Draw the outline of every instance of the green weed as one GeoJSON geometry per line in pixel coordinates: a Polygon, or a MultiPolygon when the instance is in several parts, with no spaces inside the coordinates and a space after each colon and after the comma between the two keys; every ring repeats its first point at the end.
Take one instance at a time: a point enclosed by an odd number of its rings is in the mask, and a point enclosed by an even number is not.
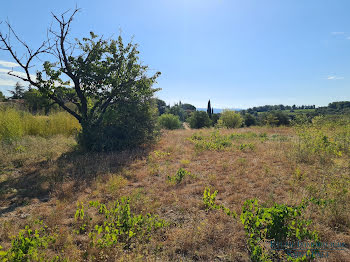
{"type": "Polygon", "coordinates": [[[79,220],[84,227],[81,231],[81,224],[78,232],[81,234],[87,232],[91,241],[91,245],[101,248],[107,248],[121,244],[122,244],[125,249],[130,249],[134,247],[139,243],[148,242],[155,231],[167,225],[165,221],[160,219],[156,216],[149,214],[144,215],[138,214],[133,214],[131,211],[129,202],[131,201],[128,198],[122,197],[119,202],[118,200],[109,207],[97,201],[90,201],[88,207],[93,208],[102,219],[97,223],[93,223],[91,218],[84,210],[82,205],[79,206],[75,217],[78,222],[79,220]]]}
{"type": "Polygon", "coordinates": [[[47,226],[43,225],[42,221],[38,221],[35,223],[39,228],[34,229],[27,225],[24,229],[19,232],[18,235],[13,237],[12,242],[10,249],[6,251],[2,251],[0,245],[0,257],[1,261],[59,261],[59,257],[57,256],[49,259],[46,254],[46,251],[50,245],[54,244],[56,239],[56,235],[50,235],[47,230],[47,226]]]}
{"type": "Polygon", "coordinates": [[[192,173],[188,171],[183,168],[180,168],[176,173],[174,176],[169,176],[167,177],[168,181],[172,182],[173,183],[178,184],[182,182],[185,178],[186,177],[191,176],[189,177],[195,178],[196,176],[192,174],[192,173]]]}
{"type": "Polygon", "coordinates": [[[214,202],[216,202],[216,198],[218,191],[214,191],[214,193],[210,193],[210,188],[205,188],[203,195],[203,202],[207,211],[211,209],[219,209],[224,211],[224,213],[235,218],[237,217],[237,216],[236,212],[227,208],[223,205],[219,205],[214,202]]]}

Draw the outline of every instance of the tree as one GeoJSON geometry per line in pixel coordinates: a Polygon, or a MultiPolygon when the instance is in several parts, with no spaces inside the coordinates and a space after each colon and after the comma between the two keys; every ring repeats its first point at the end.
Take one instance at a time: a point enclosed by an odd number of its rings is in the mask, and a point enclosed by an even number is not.
{"type": "Polygon", "coordinates": [[[6,98],[0,90],[0,102],[2,102],[6,100],[6,98]]]}
{"type": "Polygon", "coordinates": [[[48,114],[51,108],[53,108],[57,109],[57,105],[54,101],[43,95],[36,89],[29,87],[27,91],[24,92],[23,96],[24,102],[26,106],[32,113],[36,113],[43,110],[45,114],[48,114]]]}
{"type": "Polygon", "coordinates": [[[216,114],[212,114],[212,120],[211,118],[212,126],[215,126],[217,123],[221,115],[220,113],[214,113],[216,114]]]}
{"type": "Polygon", "coordinates": [[[234,111],[226,110],[224,110],[221,114],[220,118],[218,121],[218,125],[219,127],[234,128],[238,128],[242,126],[243,120],[242,116],[234,111]]]}
{"type": "Polygon", "coordinates": [[[182,107],[181,105],[177,104],[175,104],[175,105],[167,109],[166,112],[168,114],[172,114],[178,116],[181,121],[185,121],[187,117],[187,113],[186,112],[182,107]]]}
{"type": "Polygon", "coordinates": [[[212,115],[212,110],[210,101],[209,99],[207,109],[207,113],[210,119],[211,119],[212,115]]]}
{"type": "Polygon", "coordinates": [[[181,107],[185,110],[192,111],[196,111],[196,107],[190,104],[186,103],[184,104],[182,104],[181,107]]]}
{"type": "MultiPolygon", "coordinates": [[[[104,150],[107,143],[114,145],[108,149],[121,149],[119,141],[125,136],[130,138],[131,131],[127,134],[118,132],[114,138],[111,130],[122,130],[128,132],[124,126],[114,126],[117,128],[111,128],[111,122],[115,125],[121,125],[128,122],[123,115],[126,109],[132,109],[133,114],[145,114],[149,116],[153,115],[153,94],[160,89],[152,89],[152,86],[161,72],[156,73],[152,76],[148,76],[148,67],[139,62],[137,45],[130,42],[125,46],[121,36],[116,39],[104,39],[90,32],[90,36],[76,41],[72,44],[68,37],[72,21],[79,9],[75,9],[69,17],[66,12],[60,16],[53,15],[59,30],[49,29],[49,39],[43,42],[37,50],[30,49],[28,45],[17,36],[11,26],[7,23],[9,31],[27,50],[27,55],[24,62],[17,54],[10,43],[10,34],[5,35],[0,32],[0,41],[3,45],[0,48],[9,52],[25,73],[24,77],[11,72],[9,74],[28,82],[38,89],[40,93],[50,98],[79,121],[82,127],[79,142],[83,147],[89,150],[104,150]],[[43,55],[52,59],[44,62],[43,71],[38,71],[35,79],[29,72],[34,60],[43,55]],[[100,146],[101,137],[117,141],[106,141],[100,146]],[[70,108],[67,103],[75,104],[75,108],[70,108]],[[112,114],[117,121],[109,121],[112,114]]],[[[149,125],[146,129],[142,128],[145,140],[150,137],[151,129],[149,125]]],[[[146,142],[142,139],[138,139],[139,143],[146,142]]],[[[137,116],[132,115],[136,122],[137,116]]]]}
{"type": "Polygon", "coordinates": [[[191,116],[188,120],[191,128],[195,128],[197,129],[205,127],[210,127],[211,125],[211,121],[207,113],[203,111],[195,111],[191,116]]]}
{"type": "Polygon", "coordinates": [[[24,90],[23,86],[19,83],[21,82],[17,82],[16,81],[15,88],[14,90],[9,90],[9,91],[12,95],[11,99],[19,99],[23,98],[24,90]]]}
{"type": "Polygon", "coordinates": [[[244,120],[245,126],[250,127],[248,126],[256,125],[256,118],[252,115],[248,113],[244,114],[244,120]]]}
{"type": "Polygon", "coordinates": [[[166,110],[168,107],[165,102],[166,101],[164,101],[160,99],[156,98],[156,101],[159,114],[160,115],[164,114],[166,111],[166,110]]]}

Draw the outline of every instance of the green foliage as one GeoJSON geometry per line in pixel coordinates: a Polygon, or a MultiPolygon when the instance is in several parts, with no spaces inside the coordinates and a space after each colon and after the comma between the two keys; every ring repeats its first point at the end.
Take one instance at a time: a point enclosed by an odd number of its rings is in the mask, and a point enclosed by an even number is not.
{"type": "Polygon", "coordinates": [[[157,110],[153,100],[149,97],[136,96],[132,100],[126,101],[122,104],[112,105],[106,110],[101,123],[97,126],[91,126],[79,135],[78,140],[86,149],[97,151],[104,151],[121,150],[135,147],[153,142],[158,133],[157,127],[157,110]]]}
{"type": "Polygon", "coordinates": [[[255,117],[251,114],[247,113],[245,114],[244,115],[244,125],[248,127],[251,126],[256,125],[257,122],[255,117]]]}
{"type": "Polygon", "coordinates": [[[171,114],[162,114],[158,119],[159,125],[163,128],[172,130],[174,129],[178,129],[181,127],[181,123],[179,117],[171,114]]]}
{"type": "Polygon", "coordinates": [[[161,115],[165,113],[167,108],[168,108],[168,107],[165,102],[166,101],[160,100],[162,99],[155,98],[158,110],[159,115],[161,115]]]}
{"type": "Polygon", "coordinates": [[[186,111],[196,111],[196,107],[190,104],[186,103],[182,104],[181,103],[181,107],[186,111]]]}
{"type": "Polygon", "coordinates": [[[212,110],[210,99],[208,102],[207,109],[207,113],[210,119],[212,118],[213,108],[212,110]]]}
{"type": "Polygon", "coordinates": [[[262,120],[264,124],[271,126],[289,125],[289,118],[287,114],[282,111],[278,110],[280,111],[272,111],[268,113],[263,113],[262,116],[262,120]]]}
{"type": "MultiPolygon", "coordinates": [[[[271,207],[263,207],[259,205],[257,199],[250,199],[246,200],[242,208],[242,212],[240,217],[248,238],[248,243],[250,250],[252,261],[273,261],[273,257],[276,257],[276,251],[266,249],[263,244],[264,241],[273,241],[276,243],[281,243],[301,241],[306,241],[308,240],[318,242],[318,236],[316,232],[310,230],[311,220],[305,220],[303,213],[307,205],[303,203],[298,206],[292,207],[281,204],[275,204],[271,207]]],[[[295,259],[287,254],[283,254],[291,261],[302,261],[306,260],[306,254],[304,257],[295,259]]],[[[284,250],[282,251],[286,252],[289,250],[284,250]]]]}
{"type": "Polygon", "coordinates": [[[211,121],[207,113],[203,111],[196,111],[192,113],[193,114],[189,117],[188,121],[190,125],[191,128],[197,129],[211,126],[211,121]]]}
{"type": "Polygon", "coordinates": [[[316,109],[317,114],[322,115],[338,115],[343,114],[345,115],[350,113],[350,101],[338,101],[340,102],[336,102],[328,103],[330,104],[326,107],[320,107],[316,109]]]}
{"type": "MultiPolygon", "coordinates": [[[[140,63],[138,45],[130,42],[125,45],[120,35],[117,39],[103,39],[91,32],[89,37],[76,39],[74,53],[68,56],[70,52],[69,47],[72,43],[68,37],[73,19],[78,10],[76,8],[70,18],[66,19],[66,13],[55,17],[60,29],[58,34],[52,32],[55,30],[50,31],[52,39],[57,45],[55,49],[55,55],[45,57],[48,61],[44,62],[42,71],[38,71],[35,80],[28,72],[31,62],[43,52],[38,52],[31,56],[28,62],[21,64],[31,85],[37,88],[42,95],[51,99],[78,120],[82,127],[78,142],[83,149],[99,151],[120,150],[141,145],[151,141],[155,136],[156,119],[157,115],[155,103],[153,97],[155,92],[159,90],[152,87],[161,72],[156,72],[153,76],[149,76],[148,67],[140,63]],[[73,104],[73,109],[69,106],[73,104]]],[[[11,52],[15,59],[17,58],[15,52],[11,52]]],[[[50,55],[54,52],[46,52],[50,55]]]]}
{"type": "Polygon", "coordinates": [[[98,216],[100,217],[99,222],[94,223],[82,204],[78,206],[75,217],[79,223],[77,233],[87,233],[91,241],[91,245],[101,248],[107,248],[121,244],[126,249],[134,248],[139,243],[148,242],[155,231],[167,225],[164,220],[158,219],[158,217],[150,214],[143,215],[141,214],[132,214],[129,202],[130,202],[129,198],[122,197],[120,201],[116,201],[109,207],[97,201],[89,201],[89,207],[96,211],[98,216]]]}
{"type": "Polygon", "coordinates": [[[251,143],[247,143],[245,144],[240,144],[238,147],[239,150],[244,151],[248,149],[249,150],[253,150],[255,149],[255,145],[251,143]]]}
{"type": "Polygon", "coordinates": [[[23,97],[26,106],[29,110],[29,111],[33,113],[42,112],[46,114],[50,113],[50,109],[57,109],[58,105],[53,102],[54,101],[50,99],[41,93],[36,89],[32,88],[29,88],[29,90],[24,92],[23,97]]]}
{"type": "Polygon", "coordinates": [[[205,188],[203,195],[203,202],[207,211],[211,209],[216,209],[224,211],[224,213],[235,218],[237,217],[237,216],[236,212],[232,210],[232,211],[228,208],[227,208],[223,205],[219,205],[214,202],[216,202],[216,198],[218,191],[214,191],[214,193],[210,193],[210,188],[205,188]]]}
{"type": "MultiPolygon", "coordinates": [[[[200,151],[205,150],[212,150],[219,151],[228,150],[233,145],[232,141],[248,139],[249,140],[254,139],[258,139],[264,142],[267,138],[267,134],[263,133],[259,134],[251,132],[239,133],[233,133],[229,135],[221,135],[218,130],[210,134],[210,136],[204,136],[195,132],[188,140],[195,144],[195,148],[200,151]]],[[[256,146],[252,143],[242,143],[237,146],[239,150],[247,150],[245,149],[254,150],[256,146]]]]}
{"type": "Polygon", "coordinates": [[[211,133],[211,135],[205,137],[197,134],[193,134],[189,139],[191,142],[195,144],[195,148],[200,151],[205,150],[211,150],[220,151],[225,150],[232,146],[232,143],[229,136],[219,135],[221,134],[218,131],[211,133]]]}
{"type": "Polygon", "coordinates": [[[234,128],[238,128],[242,126],[243,120],[242,116],[234,111],[226,110],[224,110],[221,114],[220,118],[218,121],[218,127],[234,128]]]}
{"type": "Polygon", "coordinates": [[[171,107],[166,109],[166,113],[169,114],[171,114],[179,117],[180,121],[182,121],[182,122],[186,120],[187,116],[187,114],[185,110],[183,109],[181,104],[175,104],[175,105],[171,107]]]}
{"type": "Polygon", "coordinates": [[[19,83],[21,82],[17,82],[15,85],[15,86],[14,90],[10,90],[10,92],[12,95],[11,99],[19,99],[23,98],[24,90],[23,86],[19,83]]]}
{"type": "Polygon", "coordinates": [[[180,184],[182,182],[185,177],[190,177],[195,178],[195,175],[194,175],[190,172],[184,169],[185,168],[180,168],[176,173],[174,176],[168,176],[168,180],[173,183],[178,184],[180,184]]]}
{"type": "Polygon", "coordinates": [[[33,229],[27,225],[24,230],[22,230],[12,239],[12,243],[10,249],[6,251],[1,251],[1,245],[0,248],[0,257],[1,261],[58,261],[58,257],[51,258],[50,260],[47,256],[46,251],[51,244],[55,243],[56,236],[48,234],[47,230],[47,226],[43,226],[41,221],[37,221],[38,229],[33,229]]]}
{"type": "Polygon", "coordinates": [[[63,112],[52,114],[48,116],[33,115],[27,112],[21,111],[11,108],[0,109],[0,140],[14,140],[24,136],[25,135],[29,135],[47,137],[55,135],[62,134],[67,136],[75,134],[81,129],[80,125],[76,119],[75,119],[67,113],[63,112]]]}
{"type": "Polygon", "coordinates": [[[298,142],[295,144],[297,160],[301,162],[306,162],[319,161],[324,164],[331,162],[335,158],[349,153],[350,143],[350,121],[346,119],[331,120],[324,117],[315,117],[310,125],[309,123],[296,125],[294,126],[298,136],[298,142]]]}
{"type": "Polygon", "coordinates": [[[211,118],[212,126],[216,126],[217,123],[220,118],[221,114],[219,113],[214,113],[216,114],[213,113],[211,118]]]}
{"type": "Polygon", "coordinates": [[[0,90],[0,102],[2,102],[6,100],[6,98],[2,92],[0,90]]]}

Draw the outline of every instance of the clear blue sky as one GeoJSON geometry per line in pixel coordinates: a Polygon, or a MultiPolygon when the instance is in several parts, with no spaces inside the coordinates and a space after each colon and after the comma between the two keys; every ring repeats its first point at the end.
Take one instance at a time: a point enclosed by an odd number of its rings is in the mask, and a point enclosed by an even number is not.
{"type": "MultiPolygon", "coordinates": [[[[134,35],[134,41],[140,45],[142,61],[153,69],[163,72],[157,84],[163,90],[158,93],[158,97],[172,104],[177,101],[187,102],[199,107],[205,107],[209,98],[215,108],[241,108],[269,104],[314,104],[318,106],[325,105],[333,101],[350,100],[350,1],[346,0],[282,0],[143,0],[113,0],[43,1],[18,0],[2,2],[0,10],[0,20],[8,19],[20,36],[35,47],[46,37],[46,29],[53,20],[49,12],[60,13],[76,5],[82,9],[74,21],[71,36],[82,37],[93,31],[97,34],[107,36],[118,35],[121,29],[125,42],[134,35]]],[[[6,69],[4,61],[13,61],[6,52],[0,52],[0,90],[6,91],[14,80],[8,78],[5,74],[6,69]]]]}

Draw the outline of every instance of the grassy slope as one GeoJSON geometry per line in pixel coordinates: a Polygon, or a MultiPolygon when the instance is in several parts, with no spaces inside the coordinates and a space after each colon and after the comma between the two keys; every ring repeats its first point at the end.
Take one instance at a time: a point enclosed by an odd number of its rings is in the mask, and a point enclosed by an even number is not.
{"type": "MultiPolygon", "coordinates": [[[[171,223],[167,229],[156,234],[149,244],[144,245],[131,252],[126,252],[116,248],[112,253],[116,260],[121,259],[136,261],[153,260],[157,258],[163,261],[190,261],[194,260],[207,261],[249,261],[245,232],[239,220],[235,220],[219,211],[205,212],[202,200],[203,189],[208,186],[219,191],[217,201],[240,214],[242,204],[247,199],[255,197],[261,202],[297,204],[305,197],[310,196],[311,192],[329,184],[322,184],[322,180],[337,183],[336,176],[341,175],[349,176],[349,158],[345,156],[338,159],[332,164],[321,164],[317,162],[301,163],[296,160],[293,144],[295,134],[292,128],[249,128],[236,130],[220,130],[221,134],[254,132],[258,134],[266,132],[268,139],[264,141],[257,137],[233,139],[233,146],[223,151],[196,150],[194,144],[187,139],[197,131],[190,130],[165,131],[159,142],[150,150],[127,152],[112,154],[91,154],[81,155],[71,152],[74,146],[74,140],[60,136],[48,139],[26,137],[14,147],[8,145],[1,148],[2,166],[0,182],[0,199],[2,208],[0,218],[0,244],[6,248],[10,243],[10,237],[36,218],[43,219],[45,224],[52,230],[57,226],[59,236],[55,245],[56,252],[63,249],[63,255],[73,261],[81,259],[88,240],[86,236],[76,236],[72,233],[77,202],[86,202],[92,200],[111,201],[125,195],[130,196],[133,210],[139,213],[151,212],[158,215],[171,223]],[[167,182],[167,177],[174,175],[181,166],[197,176],[185,179],[179,186],[167,182]],[[249,143],[254,145],[254,149],[238,149],[239,144],[249,143]]],[[[350,243],[349,225],[350,209],[345,200],[350,200],[348,191],[343,201],[332,211],[324,210],[314,207],[308,211],[308,217],[313,219],[323,241],[350,243]]],[[[329,261],[347,261],[350,256],[349,250],[337,252],[332,252],[329,261]]],[[[214,130],[201,130],[201,135],[209,135],[214,130]]]]}

